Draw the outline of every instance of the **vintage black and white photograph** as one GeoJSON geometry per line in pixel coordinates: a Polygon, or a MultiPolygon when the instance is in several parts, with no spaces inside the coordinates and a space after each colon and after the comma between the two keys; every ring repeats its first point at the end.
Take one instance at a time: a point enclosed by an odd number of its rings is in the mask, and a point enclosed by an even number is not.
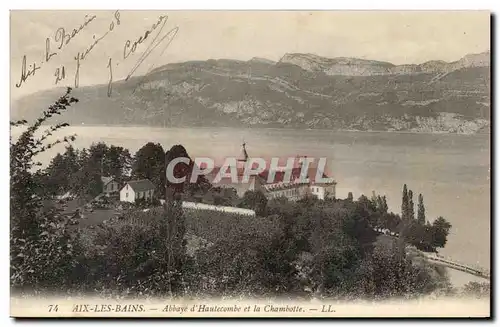
{"type": "Polygon", "coordinates": [[[10,260],[11,316],[19,317],[490,317],[491,197],[491,132],[490,13],[486,11],[223,11],[115,10],[13,10],[10,14],[10,260]]]}

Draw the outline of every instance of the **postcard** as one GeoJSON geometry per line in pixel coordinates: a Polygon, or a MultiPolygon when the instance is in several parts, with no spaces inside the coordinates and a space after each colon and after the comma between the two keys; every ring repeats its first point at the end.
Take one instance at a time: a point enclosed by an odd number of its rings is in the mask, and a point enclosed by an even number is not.
{"type": "Polygon", "coordinates": [[[10,280],[12,317],[305,317],[354,318],[393,317],[467,317],[490,318],[491,210],[490,147],[491,131],[490,12],[484,11],[164,11],[115,10],[55,10],[11,11],[10,58],[10,280]]]}

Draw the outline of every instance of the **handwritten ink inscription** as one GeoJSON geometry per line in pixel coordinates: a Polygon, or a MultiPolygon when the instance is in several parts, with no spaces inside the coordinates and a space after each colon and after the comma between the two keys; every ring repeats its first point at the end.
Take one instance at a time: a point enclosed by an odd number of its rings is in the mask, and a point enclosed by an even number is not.
{"type": "MultiPolygon", "coordinates": [[[[19,89],[23,84],[27,82],[30,76],[34,76],[36,71],[42,68],[43,62],[47,63],[55,56],[56,56],[60,53],[56,51],[52,51],[52,41],[48,36],[45,41],[45,55],[38,65],[35,61],[27,67],[27,56],[24,54],[21,65],[21,74],[19,82],[14,85],[19,89]]],[[[78,28],[74,28],[70,34],[66,33],[66,31],[63,27],[59,27],[56,31],[54,37],[55,44],[59,44],[57,49],[61,50],[87,26],[98,16],[94,15],[90,17],[86,14],[83,22],[78,28]]],[[[55,69],[54,76],[56,76],[55,83],[56,84],[60,81],[65,78],[65,67],[55,69]]]]}
{"type": "Polygon", "coordinates": [[[58,82],[64,79],[65,79],[65,68],[63,65],[61,68],[57,68],[55,71],[54,76],[56,77],[55,82],[54,84],[58,85],[58,82]]]}
{"type": "Polygon", "coordinates": [[[41,67],[37,66],[36,62],[34,62],[27,67],[27,59],[25,54],[22,59],[21,72],[21,74],[19,82],[14,85],[18,88],[19,88],[27,81],[30,76],[34,76],[37,70],[41,69],[41,67]]]}
{"type": "Polygon", "coordinates": [[[109,33],[113,31],[115,27],[115,22],[116,20],[116,25],[120,25],[121,21],[120,20],[120,13],[117,9],[114,14],[114,20],[110,22],[108,29],[103,35],[97,38],[93,34],[93,41],[91,45],[87,47],[85,51],[79,52],[77,54],[74,58],[76,62],[76,71],[74,81],[74,85],[77,89],[79,86],[80,68],[81,64],[99,42],[109,35],[109,33]]]}
{"type": "MultiPolygon", "coordinates": [[[[160,57],[164,53],[178,33],[179,28],[175,27],[164,33],[165,26],[168,21],[168,15],[160,15],[152,26],[136,36],[126,40],[123,47],[123,58],[119,58],[124,61],[132,57],[139,51],[141,47],[147,46],[141,54],[130,70],[125,79],[127,81],[151,54],[156,49],[161,45],[164,45],[159,54],[160,57]]],[[[42,69],[43,65],[61,54],[71,42],[79,36],[83,30],[89,26],[97,19],[97,15],[89,15],[85,15],[82,23],[70,31],[63,27],[57,28],[53,37],[47,37],[45,40],[45,52],[42,60],[38,63],[34,61],[29,61],[26,55],[23,56],[21,66],[21,75],[18,82],[15,84],[18,89],[27,82],[31,76],[34,76],[36,72],[42,69]]],[[[75,88],[79,88],[80,75],[83,64],[88,56],[92,54],[93,50],[101,44],[107,36],[115,30],[122,23],[120,11],[116,10],[106,30],[101,34],[93,34],[91,43],[83,49],[77,52],[73,59],[75,64],[74,68],[73,83],[75,88]]],[[[113,71],[113,67],[120,65],[120,60],[115,61],[111,57],[107,58],[106,67],[108,70],[108,96],[112,95],[113,71]]],[[[69,71],[63,64],[54,69],[54,84],[57,85],[68,76],[69,71]]],[[[146,74],[150,73],[154,67],[153,63],[146,72],[146,74]]]]}
{"type": "MultiPolygon", "coordinates": [[[[123,59],[126,59],[136,52],[137,48],[147,40],[156,30],[158,31],[147,47],[141,55],[125,79],[125,81],[129,80],[130,78],[141,65],[148,56],[161,44],[166,40],[168,41],[160,54],[161,57],[177,34],[179,28],[177,27],[170,30],[164,35],[162,35],[163,30],[168,20],[168,16],[160,15],[156,23],[153,24],[150,29],[147,30],[134,41],[132,42],[130,39],[125,42],[123,52],[123,59]]],[[[111,85],[113,81],[111,59],[110,57],[108,64],[110,78],[108,84],[108,96],[111,96],[112,91],[112,87],[111,85]]],[[[147,71],[146,74],[152,71],[155,65],[151,65],[147,71]]]]}

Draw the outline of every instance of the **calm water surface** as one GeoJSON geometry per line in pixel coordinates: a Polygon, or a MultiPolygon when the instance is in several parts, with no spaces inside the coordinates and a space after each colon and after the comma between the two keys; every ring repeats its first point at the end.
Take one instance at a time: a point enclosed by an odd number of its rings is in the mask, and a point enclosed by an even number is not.
{"type": "MultiPolygon", "coordinates": [[[[441,253],[468,264],[476,264],[489,269],[490,263],[490,135],[465,135],[368,132],[338,132],[309,130],[206,128],[160,128],[138,127],[70,127],[64,131],[68,134],[77,133],[76,147],[87,147],[94,142],[102,141],[111,144],[126,147],[133,153],[148,141],[159,142],[166,149],[177,143],[185,146],[190,156],[207,156],[221,159],[230,156],[238,156],[241,152],[241,143],[245,141],[250,156],[294,156],[298,154],[314,157],[329,157],[328,169],[337,181],[337,198],[345,198],[350,190],[356,198],[363,194],[371,196],[373,190],[388,197],[389,210],[400,212],[402,186],[405,182],[415,195],[415,204],[419,193],[423,193],[427,219],[432,220],[442,215],[453,225],[447,246],[441,253]]],[[[450,272],[454,283],[460,284],[474,278],[461,273],[450,272]]],[[[63,150],[61,146],[39,158],[46,164],[56,152],[63,150]]]]}

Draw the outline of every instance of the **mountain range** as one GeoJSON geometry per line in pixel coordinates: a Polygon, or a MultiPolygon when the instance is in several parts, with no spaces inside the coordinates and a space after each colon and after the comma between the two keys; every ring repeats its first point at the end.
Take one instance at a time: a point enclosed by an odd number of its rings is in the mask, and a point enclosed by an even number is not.
{"type": "MultiPolygon", "coordinates": [[[[490,51],[477,54],[469,54],[454,63],[435,60],[419,64],[395,65],[388,62],[345,57],[327,58],[311,54],[293,53],[285,54],[278,62],[256,57],[247,61],[225,59],[174,63],[159,67],[147,75],[113,83],[113,95],[107,96],[107,85],[86,86],[75,89],[72,94],[81,101],[57,119],[71,124],[112,125],[137,125],[191,127],[195,126],[212,127],[258,127],[377,131],[393,131],[463,133],[470,134],[490,131],[490,51]]],[[[25,96],[11,104],[11,119],[37,119],[40,108],[52,103],[62,93],[62,89],[52,89],[25,96]]]]}

